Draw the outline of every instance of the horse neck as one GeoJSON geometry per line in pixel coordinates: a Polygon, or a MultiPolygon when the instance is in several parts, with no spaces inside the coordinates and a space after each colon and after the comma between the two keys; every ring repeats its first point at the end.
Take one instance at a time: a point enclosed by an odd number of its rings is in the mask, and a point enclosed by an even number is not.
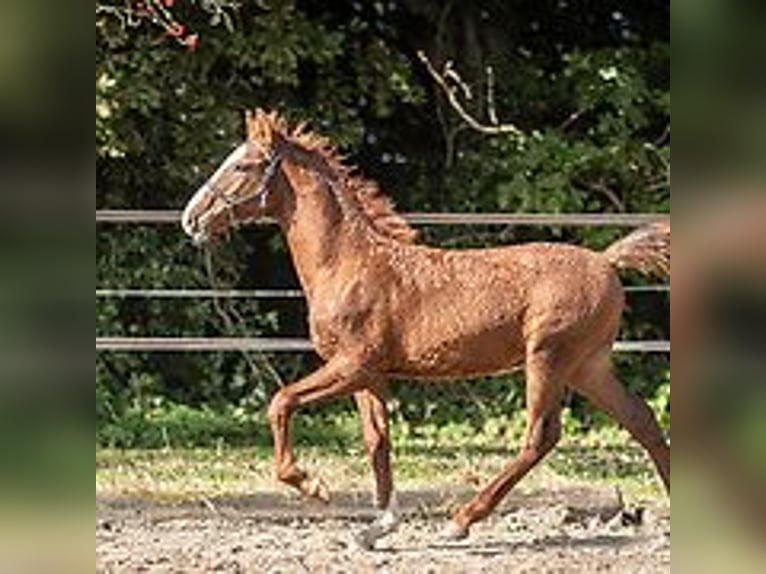
{"type": "Polygon", "coordinates": [[[361,257],[368,231],[351,204],[340,200],[332,187],[332,174],[323,174],[324,169],[303,162],[297,163],[290,161],[283,163],[286,183],[292,189],[282,197],[290,198],[277,217],[288,244],[299,278],[306,295],[310,298],[323,274],[331,272],[336,262],[355,257],[361,257]]]}

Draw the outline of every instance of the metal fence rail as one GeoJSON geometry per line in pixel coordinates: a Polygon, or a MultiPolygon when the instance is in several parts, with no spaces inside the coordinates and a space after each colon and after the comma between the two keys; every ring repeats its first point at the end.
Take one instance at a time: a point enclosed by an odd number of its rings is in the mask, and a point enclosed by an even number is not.
{"type": "MultiPolygon", "coordinates": [[[[96,289],[96,298],[142,298],[175,299],[214,298],[225,298],[230,299],[234,298],[265,299],[304,299],[304,292],[299,289],[248,289],[240,290],[236,289],[228,290],[202,289],[118,289],[96,289]]],[[[670,285],[664,284],[639,285],[623,287],[628,292],[670,292],[670,285]]]]}
{"type": "Polygon", "coordinates": [[[273,338],[206,337],[96,337],[96,350],[127,351],[251,351],[274,352],[304,352],[313,350],[313,346],[308,339],[283,337],[273,338]]]}
{"type": "MultiPolygon", "coordinates": [[[[283,337],[271,338],[204,337],[96,337],[96,351],[141,351],[145,352],[160,351],[250,351],[273,352],[302,352],[313,351],[313,346],[309,339],[283,337]]],[[[615,352],[637,352],[670,353],[670,341],[617,341],[614,346],[615,352]]]]}
{"type": "Polygon", "coordinates": [[[205,289],[96,289],[96,298],[164,298],[168,299],[183,298],[244,298],[267,299],[297,299],[305,297],[303,291],[299,289],[253,289],[245,290],[233,289],[227,290],[205,289]]]}
{"type": "MultiPolygon", "coordinates": [[[[436,213],[414,212],[402,214],[407,221],[414,224],[435,225],[532,225],[547,226],[551,225],[574,226],[608,226],[635,227],[667,219],[670,214],[644,213],[617,213],[595,214],[560,213],[436,213]]],[[[176,224],[180,222],[181,210],[96,210],[96,223],[127,224],[176,224]]]]}

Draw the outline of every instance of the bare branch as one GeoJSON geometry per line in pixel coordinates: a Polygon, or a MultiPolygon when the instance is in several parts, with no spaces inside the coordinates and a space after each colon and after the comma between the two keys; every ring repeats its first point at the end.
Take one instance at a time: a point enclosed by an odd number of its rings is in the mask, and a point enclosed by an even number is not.
{"type": "MultiPolygon", "coordinates": [[[[417,55],[423,63],[431,76],[444,92],[451,106],[469,127],[475,130],[488,135],[496,135],[509,134],[521,138],[525,137],[524,132],[514,125],[509,123],[498,123],[494,125],[484,124],[468,113],[458,98],[456,87],[448,84],[448,78],[454,81],[470,99],[470,91],[452,67],[451,61],[447,63],[441,73],[436,70],[428,59],[424,52],[419,51],[417,55]]],[[[492,113],[496,121],[493,102],[492,113]]]]}
{"type": "Polygon", "coordinates": [[[664,144],[666,140],[670,135],[670,131],[671,127],[669,121],[665,127],[662,133],[653,143],[654,147],[659,147],[664,144]]]}
{"type": "Polygon", "coordinates": [[[473,95],[469,85],[464,82],[458,73],[453,67],[453,62],[450,60],[445,63],[442,73],[444,78],[452,80],[463,92],[464,97],[469,100],[473,99],[473,95]]]}
{"type": "Polygon", "coordinates": [[[494,72],[491,66],[486,66],[487,86],[487,92],[486,96],[487,100],[487,114],[490,121],[493,125],[497,126],[499,122],[496,112],[494,93],[494,72]]]}
{"type": "Polygon", "coordinates": [[[595,182],[590,183],[589,186],[592,190],[602,193],[619,212],[626,212],[626,207],[623,201],[619,197],[616,192],[611,189],[605,184],[603,180],[600,180],[595,182]]]}
{"type": "Polygon", "coordinates": [[[590,107],[586,106],[577,110],[569,115],[559,126],[559,130],[565,131],[581,117],[582,115],[590,110],[590,107]]]}

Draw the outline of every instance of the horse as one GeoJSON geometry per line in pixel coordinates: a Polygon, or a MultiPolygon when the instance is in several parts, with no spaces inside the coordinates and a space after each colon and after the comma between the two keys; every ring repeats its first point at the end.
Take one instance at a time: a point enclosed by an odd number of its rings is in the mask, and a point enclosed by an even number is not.
{"type": "Polygon", "coordinates": [[[495,479],[455,512],[443,532],[448,539],[466,538],[472,525],[488,516],[510,489],[558,443],[561,433],[560,415],[565,394],[578,391],[622,425],[649,454],[669,495],[670,483],[670,448],[651,410],[641,398],[624,387],[615,376],[609,361],[624,305],[624,291],[617,272],[623,268],[670,276],[670,219],[636,229],[601,252],[563,243],[533,243],[481,249],[443,249],[416,243],[416,232],[395,210],[392,202],[376,185],[347,164],[329,140],[307,129],[305,124],[292,125],[275,112],[246,112],[246,140],[233,150],[191,198],[182,213],[182,228],[197,244],[226,237],[237,227],[264,219],[276,221],[284,235],[308,304],[310,339],[324,365],[308,376],[279,389],[268,404],[268,419],[273,437],[275,477],[310,497],[329,501],[328,485],[297,466],[288,426],[296,410],[321,400],[353,395],[361,418],[363,442],[374,473],[376,518],[357,538],[364,547],[371,548],[378,539],[394,530],[399,522],[390,461],[389,421],[385,400],[387,380],[434,381],[502,374],[523,367],[526,381],[526,425],[520,449],[495,479]]]}

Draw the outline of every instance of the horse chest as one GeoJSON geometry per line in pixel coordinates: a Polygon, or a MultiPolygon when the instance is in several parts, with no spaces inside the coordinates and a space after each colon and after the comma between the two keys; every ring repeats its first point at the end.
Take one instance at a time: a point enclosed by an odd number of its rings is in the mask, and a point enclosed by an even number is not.
{"type": "Polygon", "coordinates": [[[338,348],[356,342],[362,342],[370,337],[369,332],[374,329],[373,305],[370,300],[358,286],[353,285],[341,290],[328,290],[321,294],[310,303],[309,324],[311,339],[318,354],[324,358],[334,355],[338,348]]]}

